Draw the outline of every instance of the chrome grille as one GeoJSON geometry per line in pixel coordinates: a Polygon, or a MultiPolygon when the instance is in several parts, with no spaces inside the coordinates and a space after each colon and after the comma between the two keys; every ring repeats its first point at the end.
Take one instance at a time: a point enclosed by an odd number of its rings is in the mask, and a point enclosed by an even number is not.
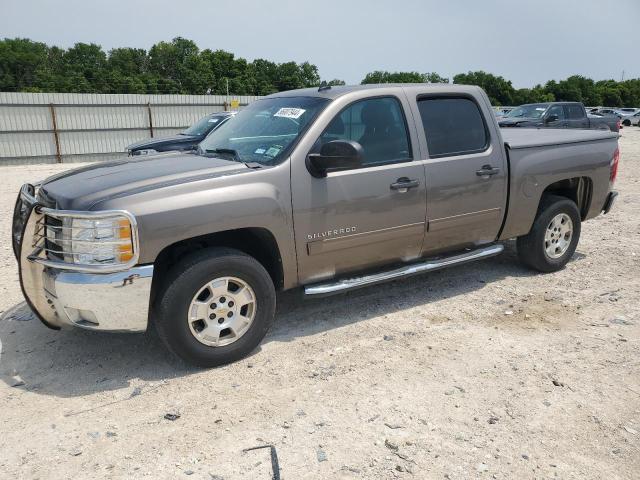
{"type": "Polygon", "coordinates": [[[62,246],[62,227],[63,223],[62,219],[53,217],[45,214],[44,219],[44,242],[47,258],[55,260],[64,260],[64,250],[62,246]]]}

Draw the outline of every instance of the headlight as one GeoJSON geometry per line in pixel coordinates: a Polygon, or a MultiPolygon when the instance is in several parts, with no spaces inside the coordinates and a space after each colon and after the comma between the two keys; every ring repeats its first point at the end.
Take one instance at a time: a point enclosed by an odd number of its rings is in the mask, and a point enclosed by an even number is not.
{"type": "Polygon", "coordinates": [[[138,155],[152,155],[158,153],[155,149],[144,149],[140,150],[136,150],[132,151],[131,152],[130,154],[135,156],[138,155]]]}
{"type": "Polygon", "coordinates": [[[89,271],[117,271],[131,267],[138,260],[138,251],[137,230],[135,218],[126,211],[82,212],[55,210],[46,208],[42,210],[45,215],[44,224],[46,232],[44,249],[49,260],[55,261],[58,268],[79,269],[89,271]]]}
{"type": "Polygon", "coordinates": [[[72,218],[68,219],[71,234],[70,243],[70,254],[72,263],[88,265],[113,264],[126,264],[133,258],[134,254],[132,227],[130,220],[125,217],[115,217],[106,219],[94,219],[72,218]]]}

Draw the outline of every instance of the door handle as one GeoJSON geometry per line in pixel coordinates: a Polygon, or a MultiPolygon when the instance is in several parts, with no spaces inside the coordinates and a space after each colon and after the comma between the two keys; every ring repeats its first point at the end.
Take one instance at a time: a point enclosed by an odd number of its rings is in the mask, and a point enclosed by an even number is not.
{"type": "Polygon", "coordinates": [[[390,185],[391,190],[396,190],[402,193],[406,192],[409,189],[418,187],[420,183],[418,179],[410,179],[406,177],[401,177],[395,182],[390,185]]]}
{"type": "Polygon", "coordinates": [[[479,176],[483,177],[488,176],[492,176],[497,174],[501,171],[500,170],[499,168],[494,168],[490,165],[483,165],[481,169],[476,171],[476,175],[479,176]]]}

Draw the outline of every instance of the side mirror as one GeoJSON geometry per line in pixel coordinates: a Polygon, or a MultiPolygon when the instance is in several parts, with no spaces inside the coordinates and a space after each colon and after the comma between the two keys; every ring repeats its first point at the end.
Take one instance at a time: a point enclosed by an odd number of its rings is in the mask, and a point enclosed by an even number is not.
{"type": "Polygon", "coordinates": [[[545,123],[551,123],[557,121],[558,121],[559,118],[558,115],[552,114],[545,118],[545,123]]]}
{"type": "Polygon", "coordinates": [[[362,146],[357,142],[349,140],[336,140],[325,143],[318,154],[308,154],[306,161],[307,168],[314,177],[320,178],[325,177],[328,172],[359,168],[362,164],[364,154],[362,146]]]}

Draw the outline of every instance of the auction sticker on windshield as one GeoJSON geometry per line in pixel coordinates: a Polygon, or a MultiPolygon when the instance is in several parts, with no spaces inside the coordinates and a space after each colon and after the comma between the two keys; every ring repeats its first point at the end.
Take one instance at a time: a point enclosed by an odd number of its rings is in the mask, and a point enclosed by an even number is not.
{"type": "Polygon", "coordinates": [[[274,145],[265,152],[264,155],[272,158],[277,156],[282,149],[282,146],[278,145],[274,145]]]}
{"type": "Polygon", "coordinates": [[[280,117],[298,119],[307,110],[298,108],[280,108],[274,115],[274,117],[280,117]]]}

